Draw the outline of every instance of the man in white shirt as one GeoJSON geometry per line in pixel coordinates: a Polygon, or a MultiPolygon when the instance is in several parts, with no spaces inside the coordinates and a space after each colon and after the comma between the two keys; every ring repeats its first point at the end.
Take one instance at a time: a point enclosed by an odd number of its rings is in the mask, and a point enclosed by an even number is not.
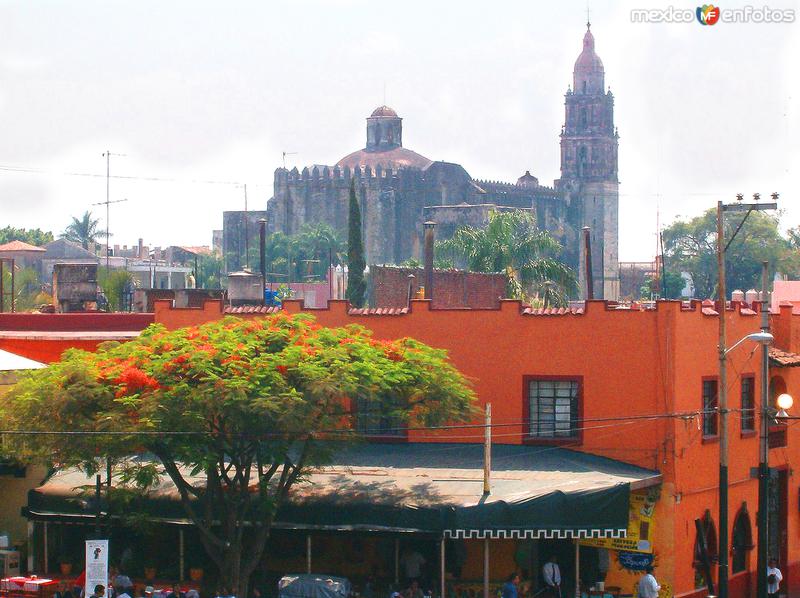
{"type": "Polygon", "coordinates": [[[661,588],[653,574],[653,567],[648,565],[645,569],[646,573],[641,578],[638,585],[638,592],[639,598],[658,598],[658,594],[661,588]]]}
{"type": "Polygon", "coordinates": [[[782,574],[780,570],[777,566],[777,559],[769,559],[767,571],[767,591],[769,598],[778,598],[780,584],[782,580],[782,574]]]}
{"type": "Polygon", "coordinates": [[[414,581],[420,581],[422,574],[422,567],[426,562],[426,560],[420,553],[413,549],[406,549],[400,563],[403,564],[406,580],[409,584],[414,581]]]}
{"type": "Polygon", "coordinates": [[[561,598],[561,578],[560,569],[558,564],[556,555],[552,555],[542,568],[542,574],[549,594],[554,598],[561,598]]]}

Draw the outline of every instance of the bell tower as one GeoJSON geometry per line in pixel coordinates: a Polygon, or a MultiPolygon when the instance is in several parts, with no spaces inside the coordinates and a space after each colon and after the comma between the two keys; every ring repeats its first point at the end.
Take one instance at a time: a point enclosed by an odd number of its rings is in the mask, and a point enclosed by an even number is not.
{"type": "MultiPolygon", "coordinates": [[[[595,40],[588,22],[583,41],[583,49],[575,63],[572,88],[567,91],[565,98],[565,122],[561,134],[561,186],[580,202],[582,225],[590,227],[592,244],[592,268],[594,283],[594,297],[615,300],[619,295],[618,246],[618,135],[614,125],[613,96],[610,90],[605,90],[603,63],[595,51],[595,40]]],[[[580,267],[581,290],[585,293],[584,272],[580,267]]],[[[580,247],[580,264],[583,265],[583,246],[580,247]]]]}

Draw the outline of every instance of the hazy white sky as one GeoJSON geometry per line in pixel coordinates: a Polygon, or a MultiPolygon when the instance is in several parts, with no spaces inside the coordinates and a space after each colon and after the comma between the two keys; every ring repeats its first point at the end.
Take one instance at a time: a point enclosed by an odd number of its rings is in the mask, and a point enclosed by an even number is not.
{"type": "MultiPolygon", "coordinates": [[[[365,144],[365,117],[385,99],[404,119],[404,145],[428,157],[461,163],[473,177],[513,181],[528,169],[546,185],[559,176],[558,134],[563,120],[563,100],[585,29],[586,0],[576,2],[297,0],[239,2],[67,1],[1,0],[0,5],[0,224],[62,231],[70,217],[90,208],[105,219],[105,209],[90,204],[106,200],[103,176],[68,176],[63,173],[105,174],[104,150],[127,155],[112,158],[112,175],[169,179],[173,182],[111,179],[111,199],[130,199],[111,208],[112,243],[133,245],[140,236],[151,245],[210,244],[212,229],[221,228],[223,210],[244,208],[242,183],[247,183],[250,209],[263,208],[271,195],[273,172],[287,150],[287,166],[332,163],[365,144]]],[[[799,14],[794,24],[632,24],[631,7],[667,8],[671,1],[626,3],[590,0],[592,27],[616,103],[616,121],[620,135],[620,259],[649,259],[654,255],[657,205],[663,224],[678,215],[694,215],[737,193],[780,191],[785,227],[800,224],[800,142],[799,110],[800,6],[787,0],[769,2],[770,8],[794,8],[799,14]]],[[[694,10],[696,3],[672,4],[694,10]]],[[[745,4],[725,3],[722,10],[745,4]]]]}

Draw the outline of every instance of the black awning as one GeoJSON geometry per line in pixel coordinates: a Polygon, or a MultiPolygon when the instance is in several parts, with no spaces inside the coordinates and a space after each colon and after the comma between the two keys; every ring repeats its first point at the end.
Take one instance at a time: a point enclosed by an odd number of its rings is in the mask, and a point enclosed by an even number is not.
{"type": "MultiPolygon", "coordinates": [[[[359,444],[337,452],[332,463],[310,474],[307,480],[292,491],[289,501],[279,511],[274,525],[280,528],[430,533],[452,537],[624,537],[627,527],[630,489],[658,484],[662,480],[659,473],[601,457],[561,448],[496,445],[492,447],[491,494],[483,496],[483,446],[474,444],[409,443],[405,444],[359,444]]],[[[87,518],[93,508],[81,488],[91,487],[92,481],[76,469],[57,472],[45,484],[29,492],[27,515],[32,518],[87,518]]],[[[157,519],[176,521],[186,518],[174,487],[165,475],[160,486],[134,506],[157,519]]]]}

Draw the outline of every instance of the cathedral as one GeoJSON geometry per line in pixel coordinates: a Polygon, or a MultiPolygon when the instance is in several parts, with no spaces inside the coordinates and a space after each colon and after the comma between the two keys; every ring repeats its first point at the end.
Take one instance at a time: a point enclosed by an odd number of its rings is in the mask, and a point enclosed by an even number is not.
{"type": "MultiPolygon", "coordinates": [[[[533,212],[539,227],[549,230],[564,246],[563,260],[581,274],[581,289],[585,289],[583,282],[581,228],[591,229],[594,298],[617,299],[619,292],[618,253],[618,137],[613,118],[613,95],[605,88],[603,63],[595,51],[594,37],[588,23],[582,50],[575,63],[572,84],[565,95],[565,121],[560,134],[561,177],[549,188],[527,171],[514,183],[474,179],[460,164],[431,160],[403,146],[403,120],[391,107],[379,106],[367,119],[366,146],[341,158],[335,165],[288,170],[279,167],[274,174],[274,195],[266,204],[267,232],[297,233],[305,223],[324,222],[344,231],[347,227],[350,180],[354,178],[361,207],[364,244],[368,264],[398,264],[412,257],[420,258],[424,221],[435,221],[437,238],[447,238],[461,225],[483,226],[493,210],[525,209],[533,212]]],[[[255,215],[226,211],[224,239],[227,271],[237,267],[226,259],[241,245],[239,230],[255,215]]]]}

